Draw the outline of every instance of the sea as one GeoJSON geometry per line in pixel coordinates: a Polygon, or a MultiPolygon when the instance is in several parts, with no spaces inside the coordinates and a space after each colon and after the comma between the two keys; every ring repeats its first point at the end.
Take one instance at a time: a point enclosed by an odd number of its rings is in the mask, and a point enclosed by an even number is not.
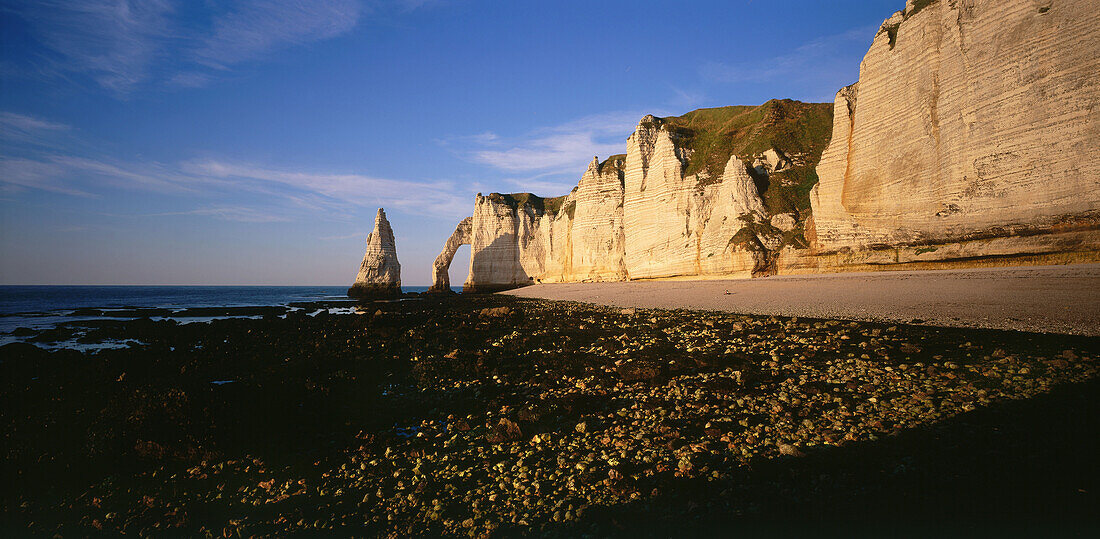
{"type": "MultiPolygon", "coordinates": [[[[55,328],[66,323],[96,320],[124,320],[149,316],[141,310],[155,309],[161,311],[149,318],[156,320],[172,319],[182,323],[200,323],[222,318],[260,318],[246,315],[193,316],[186,313],[186,309],[233,307],[288,307],[291,311],[309,308],[290,305],[325,301],[324,309],[311,309],[307,314],[315,315],[325,309],[332,314],[347,314],[353,312],[354,301],[346,296],[347,286],[64,286],[0,285],[0,345],[29,340],[30,333],[55,328]]],[[[46,348],[69,347],[88,349],[96,346],[67,341],[33,343],[46,348]]],[[[404,286],[403,292],[425,292],[428,286],[404,286]]],[[[127,343],[108,343],[108,347],[122,346],[127,343]]]]}

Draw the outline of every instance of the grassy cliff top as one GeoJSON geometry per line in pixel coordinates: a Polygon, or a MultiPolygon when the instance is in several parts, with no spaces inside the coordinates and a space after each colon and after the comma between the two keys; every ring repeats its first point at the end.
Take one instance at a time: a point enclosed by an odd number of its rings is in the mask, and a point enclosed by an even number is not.
{"type": "MultiPolygon", "coordinates": [[[[684,171],[685,175],[707,172],[702,184],[718,182],[730,157],[736,155],[747,164],[751,164],[755,156],[773,148],[788,156],[801,156],[796,165],[772,174],[769,181],[759,179],[758,187],[770,214],[795,212],[802,216],[809,214],[809,190],[818,181],[814,170],[831,136],[833,113],[833,103],[808,103],[786,99],[772,100],[758,106],[732,106],[700,109],[675,117],[655,118],[654,123],[668,130],[677,145],[692,151],[684,171]]],[[[558,213],[563,210],[565,197],[543,198],[530,193],[493,194],[489,196],[514,208],[529,205],[539,211],[558,213]]],[[[625,154],[611,155],[597,165],[602,174],[606,166],[620,171],[625,163],[625,154]]]]}
{"type": "Polygon", "coordinates": [[[542,212],[559,213],[568,195],[556,197],[540,197],[528,192],[522,193],[509,193],[505,194],[497,193],[490,193],[488,197],[497,202],[502,202],[514,208],[519,208],[525,205],[529,205],[538,211],[542,212]]]}
{"type": "Polygon", "coordinates": [[[750,168],[768,212],[772,214],[795,212],[802,222],[810,210],[809,191],[818,180],[815,168],[832,135],[833,103],[808,103],[787,99],[775,99],[758,106],[733,106],[699,109],[677,117],[656,118],[655,123],[669,131],[676,144],[691,151],[683,174],[688,175],[705,172],[699,183],[705,185],[719,181],[731,156],[736,155],[743,162],[751,166],[755,156],[773,148],[789,157],[799,156],[794,165],[767,178],[757,176],[750,168]]]}
{"type": "Polygon", "coordinates": [[[693,174],[705,171],[714,180],[720,177],[730,156],[736,154],[744,161],[750,162],[753,156],[773,147],[788,155],[804,154],[811,166],[815,165],[831,136],[833,104],[829,103],[806,103],[785,99],[771,100],[759,106],[733,106],[699,109],[680,116],[659,118],[655,121],[670,132],[678,145],[693,151],[684,173],[693,174]]]}
{"type": "Polygon", "coordinates": [[[598,172],[603,173],[606,167],[610,165],[614,170],[622,171],[625,167],[626,154],[616,154],[610,156],[606,159],[598,164],[598,172]]]}

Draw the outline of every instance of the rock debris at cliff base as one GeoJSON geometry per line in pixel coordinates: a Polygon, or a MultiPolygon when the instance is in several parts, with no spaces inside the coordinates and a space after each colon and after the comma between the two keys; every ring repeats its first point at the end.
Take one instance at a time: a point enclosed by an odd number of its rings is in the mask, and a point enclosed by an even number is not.
{"type": "Polygon", "coordinates": [[[146,320],[118,323],[148,344],[89,356],[69,351],[47,353],[22,344],[0,348],[6,469],[12,473],[3,506],[5,529],[77,536],[98,533],[270,536],[309,531],[342,535],[670,535],[844,522],[844,530],[909,529],[1028,530],[1026,523],[1065,533],[1096,527],[1096,496],[1097,362],[1100,344],[1095,338],[680,311],[626,310],[498,297],[443,298],[364,305],[359,315],[227,320],[182,326],[146,320]]]}

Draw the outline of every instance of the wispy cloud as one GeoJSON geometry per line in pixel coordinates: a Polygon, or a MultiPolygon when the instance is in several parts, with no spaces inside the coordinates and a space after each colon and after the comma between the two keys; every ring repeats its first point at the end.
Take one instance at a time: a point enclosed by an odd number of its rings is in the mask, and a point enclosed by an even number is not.
{"type": "Polygon", "coordinates": [[[535,193],[541,196],[560,196],[569,193],[576,185],[576,180],[580,175],[579,171],[571,178],[556,174],[554,175],[559,177],[560,181],[545,180],[539,177],[527,178],[510,178],[503,180],[514,187],[514,191],[535,193]]]}
{"type": "Polygon", "coordinates": [[[365,238],[368,234],[368,232],[357,232],[349,234],[331,235],[318,237],[319,240],[326,241],[339,241],[352,239],[365,238]]]}
{"type": "Polygon", "coordinates": [[[364,174],[331,172],[259,165],[226,160],[209,159],[167,163],[150,160],[113,158],[95,150],[95,145],[74,136],[60,143],[44,135],[69,132],[68,126],[25,115],[0,110],[0,134],[9,145],[0,145],[0,193],[14,193],[35,190],[80,197],[106,197],[128,192],[162,194],[206,204],[175,215],[205,215],[223,219],[248,222],[273,222],[301,218],[348,219],[357,207],[387,206],[417,214],[451,218],[467,213],[472,186],[460,188],[450,181],[422,181],[380,178],[364,174]],[[30,151],[21,143],[28,137],[41,137],[41,142],[30,151]],[[210,199],[247,201],[247,204],[210,204],[210,199]]]}
{"type": "Polygon", "coordinates": [[[669,103],[680,108],[694,108],[705,102],[707,98],[703,92],[684,89],[674,86],[670,86],[674,94],[674,98],[669,103]]]}
{"type": "Polygon", "coordinates": [[[65,180],[65,170],[64,166],[53,163],[21,158],[0,158],[0,191],[7,192],[18,192],[30,189],[82,197],[93,197],[96,195],[69,185],[65,180]]]}
{"type": "MultiPolygon", "coordinates": [[[[216,74],[244,62],[260,60],[285,49],[340,36],[354,29],[368,11],[364,0],[230,0],[224,4],[191,2],[187,0],[15,0],[0,5],[0,10],[15,15],[22,21],[38,46],[22,68],[36,76],[65,78],[72,74],[87,75],[98,85],[120,96],[127,96],[142,85],[161,84],[172,87],[200,87],[216,79],[216,74]]],[[[408,11],[434,3],[426,0],[389,0],[369,2],[373,8],[408,11]]],[[[17,69],[9,62],[5,62],[5,70],[17,69]]]]}
{"type": "Polygon", "coordinates": [[[716,62],[706,62],[699,67],[699,74],[706,80],[724,83],[758,83],[796,76],[816,76],[821,73],[836,71],[833,59],[841,48],[855,44],[866,44],[876,31],[877,25],[852,29],[848,31],[812,40],[794,49],[791,53],[774,57],[734,63],[716,62]]]}
{"type": "Polygon", "coordinates": [[[441,214],[451,216],[461,214],[469,203],[469,194],[459,192],[451,182],[424,182],[378,178],[360,174],[344,174],[282,169],[222,161],[207,160],[184,163],[183,169],[194,176],[229,181],[244,189],[272,187],[288,189],[294,201],[325,207],[352,205],[365,207],[378,206],[390,206],[414,213],[433,215],[441,214]],[[304,195],[310,198],[304,199],[297,195],[304,195]]]}
{"type": "Polygon", "coordinates": [[[0,129],[5,133],[35,133],[45,131],[65,131],[70,129],[70,126],[24,115],[8,112],[0,112],[0,129]]]}
{"type": "Polygon", "coordinates": [[[251,223],[261,223],[288,222],[293,221],[289,217],[268,211],[242,206],[215,206],[177,212],[166,212],[142,215],[144,217],[183,216],[206,216],[228,221],[251,223]]]}
{"type": "Polygon", "coordinates": [[[199,62],[209,66],[223,69],[229,65],[253,59],[270,52],[294,45],[331,38],[347,32],[356,26],[363,8],[357,0],[242,0],[231,10],[214,21],[212,34],[201,40],[202,44],[194,53],[199,62]]]}
{"type": "Polygon", "coordinates": [[[426,182],[377,178],[360,174],[338,174],[266,167],[221,161],[192,161],[174,164],[137,161],[130,162],[65,155],[46,155],[34,159],[0,156],[0,187],[9,192],[34,189],[75,196],[100,197],[119,191],[185,195],[198,201],[212,197],[244,200],[270,208],[282,208],[283,215],[258,210],[246,214],[243,206],[216,206],[175,213],[175,215],[209,215],[231,220],[254,222],[276,222],[309,215],[335,219],[356,207],[387,206],[422,215],[453,217],[468,211],[469,194],[447,182],[426,182]]]}
{"type": "Polygon", "coordinates": [[[632,111],[628,112],[616,112],[589,116],[558,125],[542,128],[512,139],[507,139],[491,133],[468,138],[462,141],[473,146],[458,151],[463,152],[473,160],[507,172],[523,172],[544,171],[580,174],[594,155],[604,156],[625,152],[626,140],[638,122],[647,112],[632,111]]]}
{"type": "Polygon", "coordinates": [[[71,131],[71,126],[25,115],[0,111],[0,141],[11,143],[31,143],[37,145],[47,144],[59,135],[63,135],[71,131]]]}
{"type": "Polygon", "coordinates": [[[122,94],[147,79],[150,66],[162,52],[167,40],[171,37],[170,22],[174,6],[169,0],[147,0],[130,2],[123,0],[32,0],[13,2],[7,9],[21,16],[35,36],[51,53],[43,58],[51,69],[59,73],[74,72],[86,74],[103,87],[122,94]]]}

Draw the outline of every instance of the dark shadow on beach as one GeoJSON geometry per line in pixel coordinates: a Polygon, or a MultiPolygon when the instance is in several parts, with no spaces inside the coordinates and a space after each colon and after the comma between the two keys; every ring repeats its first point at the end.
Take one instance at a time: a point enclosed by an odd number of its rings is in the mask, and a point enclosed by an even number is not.
{"type": "MultiPolygon", "coordinates": [[[[823,446],[800,457],[787,456],[757,460],[726,483],[694,479],[677,479],[656,496],[616,507],[592,509],[581,520],[555,528],[551,534],[638,537],[823,536],[840,537],[1096,537],[1100,529],[1100,478],[1096,459],[1100,452],[1100,416],[1097,408],[1100,380],[1056,388],[1053,392],[1030,399],[994,404],[926,427],[904,431],[895,436],[838,447],[823,446]]],[[[502,530],[508,536],[519,530],[502,530]]]]}

